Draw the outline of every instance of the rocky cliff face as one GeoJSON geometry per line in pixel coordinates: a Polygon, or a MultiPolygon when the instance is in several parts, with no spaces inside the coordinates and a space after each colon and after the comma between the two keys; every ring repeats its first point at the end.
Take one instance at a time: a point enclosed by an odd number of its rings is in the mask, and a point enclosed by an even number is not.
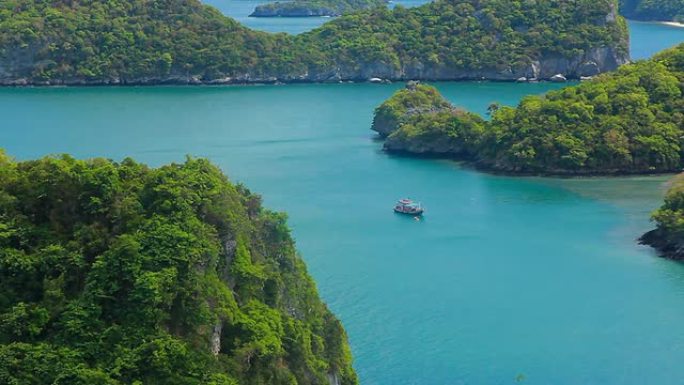
{"type": "Polygon", "coordinates": [[[653,247],[663,257],[679,261],[684,261],[684,240],[673,240],[671,235],[661,229],[656,229],[648,232],[639,238],[639,243],[653,247]]]}
{"type": "Polygon", "coordinates": [[[470,69],[426,64],[419,60],[403,64],[398,68],[393,65],[381,62],[361,63],[357,65],[341,65],[307,70],[299,73],[283,73],[275,72],[264,75],[253,75],[249,73],[241,73],[226,77],[210,78],[188,74],[174,74],[136,78],[127,78],[117,77],[90,79],[83,77],[43,80],[38,80],[16,75],[37,65],[30,54],[23,52],[18,55],[5,55],[0,61],[0,85],[145,85],[168,84],[228,84],[322,82],[361,81],[377,78],[395,81],[418,80],[480,80],[515,81],[521,78],[541,80],[549,80],[555,75],[560,74],[569,79],[578,79],[613,70],[629,61],[629,56],[611,47],[591,48],[583,54],[573,57],[544,57],[519,66],[508,66],[501,68],[492,68],[470,69]]]}
{"type": "MultiPolygon", "coordinates": [[[[397,40],[381,26],[375,26],[375,15],[358,16],[328,29],[324,27],[298,38],[269,35],[248,30],[225,18],[215,15],[208,19],[207,36],[197,42],[211,41],[217,45],[214,53],[211,46],[196,53],[191,52],[197,46],[176,46],[175,36],[154,37],[167,46],[151,51],[145,48],[154,41],[142,42],[143,48],[131,50],[141,58],[132,58],[125,49],[116,48],[111,52],[97,44],[100,37],[95,32],[102,26],[92,26],[87,40],[57,32],[54,26],[33,37],[25,38],[29,43],[15,44],[8,40],[0,41],[0,85],[143,85],[166,84],[229,84],[360,81],[377,78],[395,81],[414,80],[482,80],[515,81],[521,78],[547,80],[559,74],[572,80],[612,70],[629,61],[626,30],[622,41],[576,37],[584,42],[577,48],[560,47],[546,51],[563,53],[543,53],[543,43],[535,42],[529,47],[520,47],[511,41],[527,41],[526,26],[520,27],[519,35],[499,47],[496,42],[502,32],[488,29],[485,18],[477,11],[472,16],[479,21],[479,33],[491,40],[492,49],[484,49],[477,40],[465,46],[480,47],[476,53],[470,52],[468,61],[451,60],[460,52],[448,46],[426,45],[428,54],[413,46],[410,50],[400,40],[385,45],[365,42],[385,33],[384,39],[397,40]],[[504,60],[488,57],[495,52],[514,52],[504,60]],[[224,30],[212,36],[214,25],[224,25],[224,30]],[[167,55],[168,67],[164,67],[163,55],[167,55]],[[227,44],[235,44],[233,48],[222,50],[227,44]],[[79,52],[72,52],[74,46],[81,47],[79,52]]],[[[607,14],[597,20],[583,19],[577,25],[611,36],[619,36],[617,25],[620,20],[613,5],[607,14]]],[[[306,15],[330,14],[328,7],[285,8],[262,6],[258,12],[263,16],[296,16],[303,9],[306,15]]],[[[406,16],[383,15],[377,19],[389,18],[388,25],[400,25],[409,17],[423,24],[422,14],[406,16]]],[[[420,36],[439,30],[436,34],[464,33],[446,25],[437,24],[419,32],[420,36]]],[[[433,7],[422,12],[450,11],[456,5],[444,0],[423,7],[433,7]]],[[[163,31],[166,21],[159,21],[157,28],[163,31]]],[[[79,15],[86,11],[79,9],[75,13],[79,15]]],[[[412,28],[400,33],[409,34],[412,28]]],[[[120,23],[125,25],[125,16],[120,23]]]]}

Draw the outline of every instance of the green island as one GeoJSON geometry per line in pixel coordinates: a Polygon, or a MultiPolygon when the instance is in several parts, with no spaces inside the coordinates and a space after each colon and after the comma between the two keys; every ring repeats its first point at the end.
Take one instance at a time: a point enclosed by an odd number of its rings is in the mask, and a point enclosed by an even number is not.
{"type": "Polygon", "coordinates": [[[493,79],[497,80],[546,79],[558,74],[573,78],[609,71],[628,61],[628,32],[625,20],[617,14],[617,0],[552,0],[531,2],[519,0],[441,0],[410,9],[398,6],[393,9],[382,7],[341,16],[310,32],[294,36],[283,33],[273,34],[251,30],[196,0],[163,0],[152,2],[140,0],[100,0],[57,2],[30,0],[0,2],[0,85],[206,84],[363,81],[375,78],[394,80],[420,79],[441,80],[493,79]]]}
{"type": "Polygon", "coordinates": [[[372,129],[386,137],[384,147],[391,152],[448,157],[467,161],[486,170],[511,173],[585,175],[590,174],[629,174],[679,172],[684,166],[682,155],[684,132],[684,48],[683,44],[656,55],[653,59],[622,66],[616,72],[600,75],[591,80],[540,96],[527,96],[514,108],[492,104],[489,108],[491,118],[488,122],[478,115],[454,108],[431,86],[410,84],[376,108],[372,129]]]}
{"type": "Polygon", "coordinates": [[[262,209],[260,197],[241,185],[232,185],[219,169],[203,159],[189,159],[184,163],[151,168],[127,158],[119,163],[103,159],[84,161],[65,156],[18,162],[1,153],[0,166],[0,383],[9,385],[80,384],[276,385],[309,384],[357,385],[344,329],[322,302],[289,233],[285,215],[262,209]]]}
{"type": "Polygon", "coordinates": [[[663,205],[653,213],[652,219],[656,224],[656,229],[649,231],[640,238],[640,243],[652,246],[664,257],[680,261],[684,260],[684,174],[679,174],[670,181],[670,185],[666,193],[663,205]]]}
{"type": "Polygon", "coordinates": [[[323,17],[321,16],[334,17],[351,12],[386,6],[388,0],[296,0],[294,1],[278,1],[257,6],[250,17],[323,17]]]}
{"type": "Polygon", "coordinates": [[[684,0],[620,0],[620,10],[621,14],[630,19],[648,21],[667,21],[684,22],[684,0]]]}

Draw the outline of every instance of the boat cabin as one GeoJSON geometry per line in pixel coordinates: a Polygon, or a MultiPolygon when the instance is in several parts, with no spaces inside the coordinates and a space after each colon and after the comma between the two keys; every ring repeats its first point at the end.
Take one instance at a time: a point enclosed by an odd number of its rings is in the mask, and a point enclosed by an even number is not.
{"type": "Polygon", "coordinates": [[[424,211],[420,203],[415,202],[410,199],[401,199],[395,204],[394,211],[398,213],[404,214],[417,215],[421,215],[424,211]]]}

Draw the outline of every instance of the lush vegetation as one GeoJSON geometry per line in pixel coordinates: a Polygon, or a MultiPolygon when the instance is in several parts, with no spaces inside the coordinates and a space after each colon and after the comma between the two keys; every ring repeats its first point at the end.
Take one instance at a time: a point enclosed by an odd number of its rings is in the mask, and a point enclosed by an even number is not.
{"type": "Polygon", "coordinates": [[[622,14],[631,19],[642,20],[649,20],[672,21],[684,22],[684,0],[620,0],[620,10],[622,14]]]}
{"type": "Polygon", "coordinates": [[[670,181],[670,186],[666,194],[663,205],[653,213],[652,220],[656,223],[657,228],[645,234],[640,240],[641,242],[652,246],[658,250],[663,256],[674,259],[680,260],[684,260],[684,174],[679,174],[670,181]]]}
{"type": "Polygon", "coordinates": [[[345,385],[357,384],[343,328],[318,297],[315,286],[296,252],[283,215],[262,209],[259,198],[241,185],[232,185],[220,171],[205,160],[188,159],[184,164],[172,164],[154,170],[127,158],[121,164],[102,159],[82,161],[66,156],[18,163],[0,153],[0,383],[11,385],[78,384],[216,384],[327,384],[331,379],[345,385]]]}
{"type": "Polygon", "coordinates": [[[340,17],[311,32],[294,36],[253,31],[196,0],[94,0],[72,1],[10,0],[0,2],[0,84],[24,79],[29,83],[152,83],[164,81],[196,82],[285,81],[320,81],[346,79],[367,79],[374,76],[393,78],[453,78],[500,73],[514,79],[517,71],[528,70],[531,62],[546,57],[576,58],[594,48],[609,48],[620,52],[624,59],[627,54],[627,29],[623,19],[611,20],[616,0],[515,0],[441,0],[411,9],[381,7],[340,17]]]}
{"type": "Polygon", "coordinates": [[[449,110],[452,108],[451,104],[443,98],[439,92],[433,87],[415,82],[409,82],[406,88],[398,91],[389,99],[379,106],[375,111],[373,122],[371,129],[385,136],[390,134],[397,127],[405,123],[411,116],[416,114],[449,110]]]}
{"type": "Polygon", "coordinates": [[[276,16],[287,17],[330,16],[338,16],[355,11],[368,9],[386,5],[386,0],[297,0],[293,1],[276,2],[258,5],[250,16],[261,17],[272,17],[276,16]]]}
{"type": "MultiPolygon", "coordinates": [[[[464,114],[450,116],[432,113],[415,114],[407,118],[401,117],[402,111],[393,107],[397,100],[405,100],[407,91],[402,91],[376,109],[377,116],[385,116],[388,109],[398,111],[395,121],[407,120],[408,124],[398,124],[387,138],[386,147],[391,150],[418,152],[432,152],[421,138],[429,134],[431,144],[435,141],[434,135],[441,135],[444,142],[458,138],[470,138],[457,143],[460,147],[468,150],[463,153],[449,152],[456,157],[469,156],[481,166],[494,170],[514,172],[571,174],[594,173],[644,173],[680,171],[683,167],[684,110],[684,44],[657,55],[654,59],[623,66],[616,72],[599,76],[593,80],[540,96],[530,96],[523,99],[517,107],[490,106],[491,120],[479,122],[468,115],[467,125],[462,121],[464,114]]],[[[422,99],[420,89],[411,93],[422,99]]],[[[434,99],[434,89],[429,96],[434,99]]]]}

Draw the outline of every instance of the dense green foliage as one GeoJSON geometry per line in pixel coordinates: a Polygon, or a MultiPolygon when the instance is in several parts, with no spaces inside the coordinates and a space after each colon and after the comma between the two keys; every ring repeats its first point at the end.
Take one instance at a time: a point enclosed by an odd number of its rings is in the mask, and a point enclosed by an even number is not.
{"type": "Polygon", "coordinates": [[[684,174],[679,174],[672,179],[668,190],[665,197],[663,205],[653,213],[652,219],[656,224],[657,228],[647,233],[641,238],[641,242],[652,246],[659,250],[663,256],[674,259],[684,260],[684,174]]]}
{"type": "Polygon", "coordinates": [[[269,384],[328,384],[328,375],[336,375],[343,385],[357,384],[343,328],[317,296],[315,287],[295,249],[283,216],[261,208],[259,197],[240,185],[233,186],[219,170],[203,159],[152,169],[128,159],[118,164],[101,158],[83,162],[67,156],[18,163],[0,153],[0,383],[10,385],[83,384],[269,384]]]}
{"type": "Polygon", "coordinates": [[[267,17],[278,16],[292,17],[313,16],[337,16],[355,11],[368,9],[386,5],[386,0],[297,0],[293,1],[276,2],[258,5],[251,16],[267,17]]]}
{"type": "Polygon", "coordinates": [[[611,14],[615,0],[515,0],[441,0],[411,9],[381,7],[340,17],[308,33],[294,36],[253,31],[196,0],[93,0],[71,1],[9,0],[0,2],[0,83],[24,78],[29,83],[131,83],[168,81],[199,82],[222,81],[319,81],[345,79],[367,79],[373,76],[393,78],[457,78],[460,71],[487,70],[512,76],[511,69],[529,68],[530,63],[543,57],[575,57],[593,48],[603,47],[614,48],[626,56],[627,29],[623,19],[607,22],[607,15],[611,14]]]}
{"type": "MultiPolygon", "coordinates": [[[[602,75],[590,81],[549,93],[543,96],[530,96],[523,99],[516,108],[491,106],[492,118],[489,122],[482,121],[481,126],[473,131],[482,133],[478,139],[472,139],[473,128],[469,125],[453,124],[443,135],[444,142],[454,137],[471,137],[470,141],[463,144],[481,166],[496,170],[516,172],[547,173],[639,173],[679,171],[683,168],[684,105],[684,44],[657,55],[654,59],[623,66],[616,72],[602,75]]],[[[400,138],[412,138],[419,143],[421,136],[417,131],[430,129],[434,126],[444,126],[444,115],[428,113],[411,116],[412,124],[395,127],[386,144],[389,149],[402,150],[425,147],[410,141],[396,141],[400,138]]],[[[381,113],[395,102],[390,99],[376,110],[381,113]]],[[[405,99],[400,91],[395,98],[405,99]]],[[[457,158],[462,154],[453,153],[457,158]]]]}
{"type": "Polygon", "coordinates": [[[389,63],[396,67],[422,64],[424,72],[429,72],[431,67],[444,67],[463,70],[492,68],[499,69],[522,66],[543,55],[554,55],[571,57],[580,53],[588,47],[609,46],[627,50],[624,39],[626,35],[626,25],[622,19],[618,19],[618,23],[605,23],[606,16],[611,12],[612,1],[581,0],[572,2],[558,1],[463,0],[459,1],[438,1],[419,7],[408,9],[398,6],[391,10],[381,9],[374,12],[348,15],[326,24],[306,36],[314,37],[326,47],[340,53],[338,60],[352,64],[359,57],[371,56],[384,63],[389,63]]]}
{"type": "Polygon", "coordinates": [[[631,19],[642,20],[679,21],[684,23],[684,0],[620,0],[620,10],[622,14],[631,19]]]}
{"type": "Polygon", "coordinates": [[[393,96],[378,107],[375,111],[373,122],[372,129],[383,135],[388,135],[397,127],[405,123],[413,115],[421,113],[441,111],[447,109],[451,109],[450,103],[443,98],[435,88],[427,85],[410,82],[405,89],[397,91],[393,96]]]}

